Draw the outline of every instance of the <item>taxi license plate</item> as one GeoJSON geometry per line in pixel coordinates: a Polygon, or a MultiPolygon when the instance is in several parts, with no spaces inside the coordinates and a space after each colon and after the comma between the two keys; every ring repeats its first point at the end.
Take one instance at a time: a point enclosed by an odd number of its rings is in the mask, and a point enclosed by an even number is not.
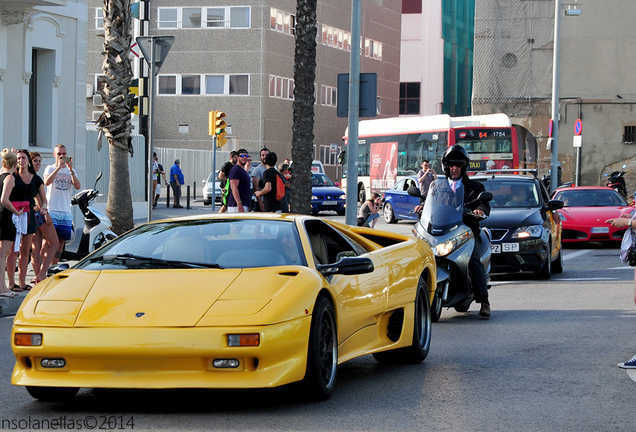
{"type": "Polygon", "coordinates": [[[324,201],[323,200],[322,205],[335,205],[338,203],[335,201],[324,201]]]}
{"type": "Polygon", "coordinates": [[[496,254],[504,252],[504,253],[509,252],[518,252],[519,250],[519,244],[517,243],[503,243],[501,244],[491,244],[491,253],[496,254]]]}

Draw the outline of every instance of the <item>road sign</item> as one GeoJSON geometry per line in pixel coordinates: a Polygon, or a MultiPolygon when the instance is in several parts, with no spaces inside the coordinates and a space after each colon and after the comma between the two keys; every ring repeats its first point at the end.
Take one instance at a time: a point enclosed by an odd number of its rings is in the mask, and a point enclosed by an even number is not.
{"type": "Polygon", "coordinates": [[[573,147],[581,147],[582,143],[582,136],[580,135],[575,135],[573,138],[573,147]]]}
{"type": "MultiPolygon", "coordinates": [[[[377,73],[360,73],[360,88],[359,111],[359,117],[376,117],[377,113],[377,73]]],[[[349,73],[340,73],[338,77],[337,108],[337,117],[348,117],[349,92],[349,73]]]]}
{"type": "Polygon", "coordinates": [[[157,75],[174,41],[175,37],[173,36],[142,36],[135,38],[143,54],[146,61],[151,68],[154,76],[157,75]],[[152,63],[154,63],[154,68],[152,64],[152,63]],[[153,48],[153,43],[154,45],[154,51],[153,48]]]}
{"type": "Polygon", "coordinates": [[[575,122],[574,128],[574,132],[576,136],[580,136],[582,131],[582,123],[581,119],[577,119],[575,122]]]}
{"type": "Polygon", "coordinates": [[[140,56],[139,47],[137,42],[134,42],[131,46],[130,50],[132,54],[136,56],[138,59],[140,56]]]}

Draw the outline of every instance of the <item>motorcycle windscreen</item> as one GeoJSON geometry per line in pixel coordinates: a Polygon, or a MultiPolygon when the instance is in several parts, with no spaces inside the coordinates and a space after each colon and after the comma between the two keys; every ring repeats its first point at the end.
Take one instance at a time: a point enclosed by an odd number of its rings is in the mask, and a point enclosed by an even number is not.
{"type": "Polygon", "coordinates": [[[446,234],[455,229],[462,224],[464,193],[463,185],[460,183],[455,192],[447,179],[438,179],[430,184],[421,218],[421,225],[431,234],[437,236],[446,234]]]}

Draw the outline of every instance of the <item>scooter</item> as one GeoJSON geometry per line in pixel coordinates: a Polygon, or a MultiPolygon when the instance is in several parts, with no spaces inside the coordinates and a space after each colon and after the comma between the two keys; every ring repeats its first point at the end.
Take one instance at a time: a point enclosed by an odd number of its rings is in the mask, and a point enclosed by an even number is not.
{"type": "MultiPolygon", "coordinates": [[[[101,170],[96,177],[94,188],[90,189],[86,189],[74,194],[71,200],[71,204],[78,206],[84,218],[84,226],[77,252],[64,250],[62,258],[74,260],[83,258],[106,243],[116,238],[116,234],[110,230],[112,224],[108,217],[101,211],[89,204],[99,195],[99,191],[96,189],[97,183],[102,177],[101,170]]],[[[73,226],[73,237],[66,242],[66,246],[72,244],[75,239],[75,226],[73,226]]]]}
{"type": "MultiPolygon", "coordinates": [[[[457,312],[467,312],[474,298],[469,272],[469,263],[474,247],[478,248],[481,263],[489,280],[491,252],[490,245],[490,231],[486,228],[482,228],[480,234],[481,242],[476,241],[472,231],[463,221],[463,215],[472,213],[471,209],[480,203],[492,200],[493,196],[490,192],[481,192],[477,198],[464,206],[464,198],[463,185],[454,193],[446,179],[437,179],[430,185],[420,220],[415,224],[414,233],[430,245],[436,258],[437,270],[437,285],[431,309],[433,322],[438,322],[443,307],[454,307],[457,312]]],[[[408,190],[409,195],[422,198],[419,189],[411,186],[408,190]]]]}
{"type": "Polygon", "coordinates": [[[626,165],[623,165],[621,171],[615,171],[609,174],[604,175],[609,177],[607,181],[606,186],[611,188],[615,190],[620,193],[623,197],[627,198],[626,184],[624,177],[626,165]]]}

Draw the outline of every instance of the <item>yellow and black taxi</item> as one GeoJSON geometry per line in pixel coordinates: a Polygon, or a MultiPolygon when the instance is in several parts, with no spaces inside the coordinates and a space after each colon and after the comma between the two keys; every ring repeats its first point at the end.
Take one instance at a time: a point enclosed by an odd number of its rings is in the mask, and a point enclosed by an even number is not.
{"type": "Polygon", "coordinates": [[[536,171],[524,170],[514,170],[514,173],[507,170],[499,170],[495,172],[483,171],[472,177],[472,179],[483,183],[487,191],[493,194],[490,217],[481,222],[481,226],[489,229],[492,236],[491,248],[492,252],[492,273],[531,271],[536,273],[538,278],[549,279],[552,273],[559,273],[563,271],[562,248],[562,223],[558,212],[565,204],[559,200],[550,200],[548,193],[536,175],[536,171]]]}

